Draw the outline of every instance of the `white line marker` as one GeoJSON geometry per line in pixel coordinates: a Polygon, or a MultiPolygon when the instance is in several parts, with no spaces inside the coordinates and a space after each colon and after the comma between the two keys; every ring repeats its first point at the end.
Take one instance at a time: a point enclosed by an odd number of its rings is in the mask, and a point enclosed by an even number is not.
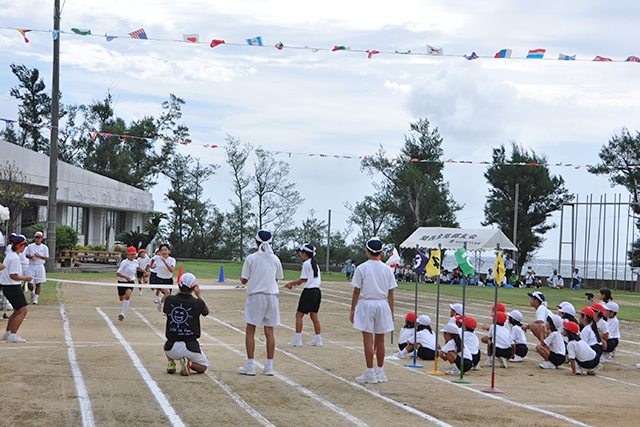
{"type": "Polygon", "coordinates": [[[95,308],[103,318],[111,330],[114,335],[126,350],[134,365],[144,380],[159,404],[161,408],[173,426],[177,426],[181,427],[185,426],[181,419],[177,414],[167,399],[146,369],[130,345],[119,332],[112,322],[100,308],[95,308]]]}

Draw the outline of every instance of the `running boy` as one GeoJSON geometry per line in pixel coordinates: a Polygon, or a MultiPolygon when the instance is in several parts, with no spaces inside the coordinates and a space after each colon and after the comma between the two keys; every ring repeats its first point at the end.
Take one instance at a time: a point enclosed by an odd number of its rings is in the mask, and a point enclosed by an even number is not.
{"type": "MultiPolygon", "coordinates": [[[[138,284],[143,284],[141,283],[148,284],[149,269],[150,259],[147,255],[145,249],[140,249],[138,252],[138,261],[139,267],[144,271],[137,271],[136,275],[137,277],[138,284]]],[[[139,295],[142,295],[142,288],[139,288],[139,295]]]]}
{"type": "Polygon", "coordinates": [[[12,241],[11,248],[13,250],[7,252],[7,255],[3,263],[5,267],[0,274],[0,285],[4,295],[14,309],[13,314],[9,317],[6,330],[2,338],[10,343],[23,343],[27,341],[16,334],[27,313],[27,302],[21,287],[22,281],[29,282],[33,281],[31,276],[22,276],[22,266],[20,262],[19,254],[23,253],[26,248],[26,238],[23,236],[15,236],[12,241]]]}
{"type": "Polygon", "coordinates": [[[277,281],[284,278],[281,262],[271,248],[272,234],[268,231],[260,229],[255,238],[257,247],[257,251],[246,257],[241,274],[241,283],[247,285],[246,291],[248,296],[245,305],[245,314],[244,319],[247,325],[246,330],[245,342],[247,354],[247,364],[239,368],[238,372],[243,375],[255,376],[254,356],[255,348],[255,327],[263,325],[266,339],[267,360],[261,374],[270,376],[274,376],[273,363],[275,344],[274,327],[280,324],[279,302],[277,296],[279,292],[277,281]]]}
{"type": "Polygon", "coordinates": [[[308,313],[314,325],[315,337],[312,341],[308,342],[309,346],[323,347],[321,336],[321,327],[318,315],[321,299],[320,283],[321,285],[320,269],[315,256],[316,250],[311,244],[306,243],[299,249],[301,256],[304,261],[301,274],[300,279],[287,283],[284,288],[291,289],[295,286],[302,285],[303,289],[300,298],[296,314],[296,335],[287,345],[290,347],[298,347],[302,346],[302,342],[301,338],[303,323],[303,316],[308,313]]]}
{"type": "MultiPolygon", "coordinates": [[[[135,247],[132,246],[127,248],[127,259],[121,261],[120,265],[116,274],[118,278],[118,283],[121,284],[133,285],[137,270],[138,271],[143,271],[139,266],[137,259],[137,252],[135,247]]],[[[130,302],[130,297],[133,290],[133,286],[122,286],[118,285],[118,293],[120,301],[123,301],[123,305],[122,310],[118,317],[118,321],[123,321],[130,302]]]]}
{"type": "Polygon", "coordinates": [[[47,246],[43,244],[43,232],[36,232],[34,236],[35,243],[30,244],[25,251],[25,255],[29,262],[29,266],[25,273],[32,277],[32,281],[28,283],[28,287],[31,292],[31,303],[37,305],[41,289],[41,284],[46,282],[45,262],[49,259],[49,250],[47,246]]]}
{"type": "Polygon", "coordinates": [[[382,252],[383,244],[377,237],[373,237],[365,243],[368,260],[356,269],[352,283],[354,287],[351,306],[350,319],[355,328],[362,332],[367,371],[361,376],[356,378],[356,382],[374,384],[388,380],[383,370],[385,350],[385,334],[394,330],[393,313],[394,301],[393,290],[397,285],[391,269],[378,259],[378,255],[382,252]],[[377,372],[375,372],[373,363],[374,345],[377,350],[377,372]],[[359,297],[363,298],[358,302],[359,297]]]}
{"type": "Polygon", "coordinates": [[[195,275],[185,272],[178,281],[179,291],[176,295],[171,295],[166,298],[164,306],[164,312],[167,316],[165,333],[167,340],[164,345],[164,350],[168,360],[167,372],[172,374],[176,372],[175,360],[181,360],[181,368],[180,375],[189,376],[192,370],[203,374],[209,365],[206,357],[203,353],[200,345],[197,339],[201,336],[200,315],[205,316],[209,315],[209,308],[201,296],[201,291],[197,284],[195,275]]]}

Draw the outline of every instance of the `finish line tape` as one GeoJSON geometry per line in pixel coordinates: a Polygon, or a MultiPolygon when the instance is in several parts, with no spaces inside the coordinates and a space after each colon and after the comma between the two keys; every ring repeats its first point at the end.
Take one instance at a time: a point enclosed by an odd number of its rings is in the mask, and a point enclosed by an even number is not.
{"type": "MultiPolygon", "coordinates": [[[[178,285],[154,284],[121,283],[115,282],[108,283],[106,282],[101,282],[81,281],[61,279],[55,279],[49,278],[48,280],[61,282],[64,283],[88,285],[105,286],[116,287],[120,286],[125,287],[134,287],[150,289],[178,289],[178,285]]],[[[246,289],[246,285],[197,285],[202,290],[227,290],[246,289]]],[[[46,278],[33,277],[34,279],[47,280],[46,278]]]]}

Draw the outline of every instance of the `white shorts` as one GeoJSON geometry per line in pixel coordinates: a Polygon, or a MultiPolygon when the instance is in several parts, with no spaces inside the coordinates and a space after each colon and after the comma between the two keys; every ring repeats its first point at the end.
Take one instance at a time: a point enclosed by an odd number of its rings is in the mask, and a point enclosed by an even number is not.
{"type": "Polygon", "coordinates": [[[30,265],[25,271],[25,275],[30,276],[34,278],[31,283],[35,284],[46,283],[46,271],[44,265],[30,265]]]}
{"type": "Polygon", "coordinates": [[[169,358],[174,360],[178,360],[186,356],[191,362],[207,367],[209,366],[208,361],[206,357],[202,352],[198,353],[193,352],[189,351],[186,347],[186,343],[182,341],[176,341],[170,351],[165,351],[165,353],[169,358]]]}
{"type": "Polygon", "coordinates": [[[264,294],[260,293],[258,294],[249,295],[245,304],[245,314],[244,319],[245,323],[252,325],[259,326],[274,327],[280,324],[279,302],[276,294],[264,294]]]}
{"type": "Polygon", "coordinates": [[[359,301],[354,314],[354,328],[364,332],[378,334],[383,334],[394,330],[394,323],[389,304],[387,300],[381,300],[365,299],[359,301]]]}

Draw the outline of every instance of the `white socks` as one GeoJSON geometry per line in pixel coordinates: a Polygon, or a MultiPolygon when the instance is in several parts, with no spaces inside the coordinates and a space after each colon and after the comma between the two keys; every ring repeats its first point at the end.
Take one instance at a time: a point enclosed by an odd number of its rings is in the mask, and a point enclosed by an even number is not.
{"type": "Polygon", "coordinates": [[[247,362],[247,367],[251,368],[252,367],[254,366],[254,359],[248,359],[247,362]]]}
{"type": "Polygon", "coordinates": [[[296,333],[295,335],[295,339],[297,340],[301,340],[301,335],[303,334],[299,333],[296,333]]]}
{"type": "Polygon", "coordinates": [[[377,367],[377,374],[383,374],[384,372],[383,367],[377,367]]]}
{"type": "Polygon", "coordinates": [[[375,374],[374,368],[367,368],[367,375],[372,376],[376,375],[375,374]]]}
{"type": "Polygon", "coordinates": [[[273,359],[267,359],[265,365],[265,367],[273,367],[273,359]]]}
{"type": "Polygon", "coordinates": [[[123,316],[126,312],[129,306],[130,302],[129,300],[124,300],[123,303],[122,313],[121,313],[123,316]]]}
{"type": "Polygon", "coordinates": [[[319,341],[321,340],[321,334],[316,334],[315,339],[319,341]]]}

